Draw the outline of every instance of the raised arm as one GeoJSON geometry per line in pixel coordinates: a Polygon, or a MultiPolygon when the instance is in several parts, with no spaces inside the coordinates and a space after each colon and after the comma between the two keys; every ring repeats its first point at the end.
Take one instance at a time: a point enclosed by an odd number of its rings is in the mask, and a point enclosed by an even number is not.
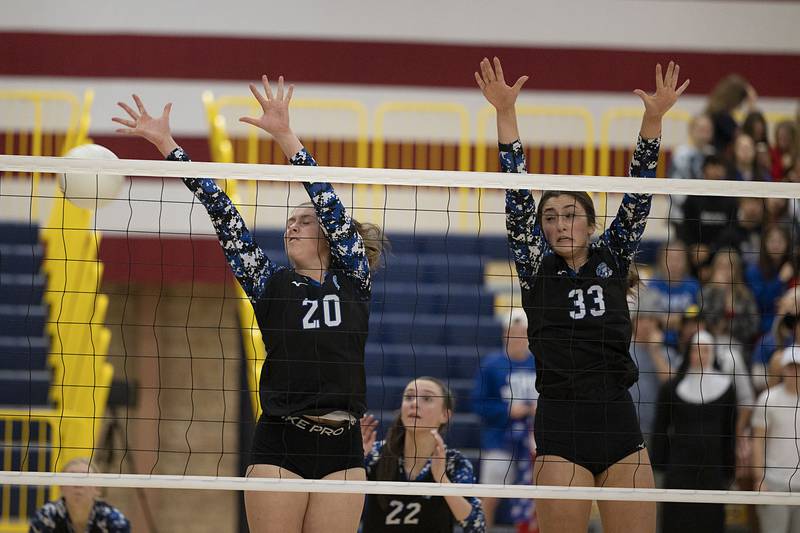
{"type": "MultiPolygon", "coordinates": [[[[656,65],[656,92],[651,95],[640,89],[634,91],[643,101],[645,108],[640,131],[629,169],[629,176],[634,177],[655,177],[660,147],[662,124],[663,117],[689,85],[688,79],[678,88],[679,66],[671,61],[664,75],[660,65],[656,65]]],[[[600,242],[616,253],[620,263],[626,267],[630,264],[644,232],[651,205],[652,194],[625,194],[615,219],[601,237],[600,242]]]]}
{"type": "MultiPolygon", "coordinates": [[[[304,182],[304,186],[313,204],[320,224],[330,244],[332,263],[335,268],[341,268],[357,279],[363,291],[370,291],[370,271],[364,243],[353,221],[331,185],[326,182],[304,182]]],[[[284,81],[281,75],[278,80],[277,92],[273,95],[267,76],[262,76],[264,96],[255,85],[251,84],[250,89],[262,108],[263,113],[261,117],[241,117],[240,121],[258,127],[271,135],[279,145],[285,155],[293,165],[316,166],[316,162],[291,129],[289,122],[289,106],[294,88],[291,84],[284,92],[284,81]]]]}
{"type": "MultiPolygon", "coordinates": [[[[526,162],[519,136],[515,106],[516,100],[523,85],[528,80],[528,76],[521,76],[512,87],[506,84],[500,60],[496,56],[491,63],[486,57],[480,62],[480,72],[474,72],[476,81],[487,100],[496,110],[499,151],[501,170],[508,173],[527,173],[526,162]]],[[[506,224],[509,247],[513,255],[521,285],[525,288],[529,288],[530,280],[537,272],[546,248],[546,243],[539,229],[535,225],[535,200],[528,189],[506,189],[506,224]]]]}
{"type": "MultiPolygon", "coordinates": [[[[278,269],[268,258],[254,240],[242,217],[228,196],[210,179],[184,178],[184,182],[208,211],[213,225],[220,241],[227,260],[235,276],[250,299],[254,301],[262,295],[270,278],[278,269]]],[[[114,117],[112,120],[126,127],[116,131],[120,133],[143,137],[156,146],[166,159],[176,161],[190,161],[189,157],[177,144],[172,137],[169,124],[170,103],[166,105],[161,117],[155,118],[149,115],[141,100],[137,95],[132,95],[138,111],[120,101],[118,105],[129,115],[130,119],[114,117]]]]}

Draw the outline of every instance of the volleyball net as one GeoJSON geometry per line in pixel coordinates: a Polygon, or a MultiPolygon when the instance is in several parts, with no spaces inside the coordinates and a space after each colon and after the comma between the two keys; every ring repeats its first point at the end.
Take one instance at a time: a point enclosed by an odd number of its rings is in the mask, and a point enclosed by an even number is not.
{"type": "MultiPolygon", "coordinates": [[[[800,438],[795,421],[800,403],[788,369],[795,370],[792,350],[800,300],[795,290],[800,184],[328,167],[126,160],[90,160],[0,155],[2,230],[2,393],[0,416],[3,513],[17,506],[22,516],[48,493],[31,489],[49,485],[423,495],[465,495],[481,497],[664,501],[796,505],[800,438]],[[282,232],[293,208],[309,199],[299,182],[328,180],[355,219],[381,225],[391,246],[384,251],[383,266],[373,274],[370,324],[366,350],[367,410],[380,420],[379,440],[396,417],[409,381],[427,375],[444,381],[457,399],[443,439],[470,459],[476,474],[475,484],[248,479],[243,476],[255,421],[260,414],[257,385],[266,354],[252,305],[231,276],[205,209],[178,178],[213,178],[228,190],[265,253],[278,264],[287,264],[282,232]],[[505,232],[505,188],[590,192],[599,215],[597,236],[611,224],[624,193],[653,193],[653,206],[634,266],[629,305],[634,332],[629,353],[640,375],[631,390],[646,443],[657,471],[682,473],[681,488],[542,487],[514,464],[529,461],[536,450],[533,417],[537,397],[530,371],[508,378],[515,320],[523,303],[505,232]],[[123,188],[109,196],[99,183],[95,210],[81,209],[64,198],[54,180],[44,179],[34,193],[30,177],[63,174],[128,175],[123,188]],[[61,468],[75,457],[91,457],[101,474],[61,473],[61,468]],[[492,390],[488,385],[489,358],[506,362],[505,381],[492,390]],[[513,458],[491,455],[493,431],[513,458]],[[480,484],[495,461],[502,464],[499,481],[480,484]],[[528,415],[510,418],[513,407],[529,405],[528,415]],[[718,486],[705,483],[712,469],[718,486]]],[[[589,294],[580,305],[596,304],[589,294]]]]}

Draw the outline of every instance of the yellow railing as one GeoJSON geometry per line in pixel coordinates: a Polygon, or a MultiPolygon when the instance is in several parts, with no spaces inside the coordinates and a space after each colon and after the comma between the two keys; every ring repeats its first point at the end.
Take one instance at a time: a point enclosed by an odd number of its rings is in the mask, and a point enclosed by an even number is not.
{"type": "MultiPolygon", "coordinates": [[[[0,409],[0,419],[3,423],[2,439],[4,443],[2,462],[9,466],[12,462],[12,455],[16,450],[21,456],[20,471],[29,470],[31,463],[36,463],[39,469],[53,471],[56,458],[55,451],[59,448],[60,426],[60,417],[47,410],[18,411],[0,409]],[[16,432],[19,436],[19,440],[13,439],[16,432]],[[14,443],[13,448],[9,443],[14,443]]],[[[3,485],[0,489],[0,531],[27,531],[25,518],[28,514],[29,492],[34,492],[34,504],[37,508],[43,505],[51,496],[48,492],[48,488],[43,486],[32,488],[3,485]],[[15,489],[19,495],[16,505],[12,506],[12,493],[15,489]]]]}
{"type": "MultiPolygon", "coordinates": [[[[113,376],[113,367],[106,359],[111,337],[110,330],[103,325],[108,307],[108,297],[98,294],[104,266],[97,259],[99,237],[90,227],[91,213],[70,203],[57,192],[48,222],[41,232],[45,255],[42,268],[47,277],[45,301],[48,305],[47,333],[51,341],[48,360],[53,372],[49,396],[54,407],[31,410],[24,408],[0,410],[0,420],[5,425],[3,469],[11,469],[12,437],[9,428],[15,423],[22,428],[20,446],[28,445],[31,424],[48,425],[49,441],[41,429],[37,441],[37,453],[46,454],[49,447],[49,461],[36,461],[39,470],[58,471],[73,458],[91,456],[100,438],[106,406],[113,376]]],[[[27,492],[21,491],[25,499],[13,510],[10,505],[11,488],[3,487],[0,511],[0,531],[24,531],[27,518],[27,492]]],[[[44,504],[47,488],[36,489],[36,506],[44,504]]],[[[50,488],[51,497],[57,493],[57,488],[50,488]]],[[[27,462],[19,466],[24,470],[29,466],[27,462]]]]}
{"type": "MultiPolygon", "coordinates": [[[[209,139],[212,159],[221,162],[235,162],[258,163],[264,161],[260,154],[260,146],[259,130],[255,128],[248,128],[244,141],[245,150],[239,151],[234,150],[234,142],[227,130],[225,110],[241,109],[251,115],[258,116],[261,112],[261,108],[252,96],[226,96],[214,97],[213,93],[206,91],[202,97],[209,123],[210,133],[209,139]],[[241,151],[244,155],[240,156],[241,151]]],[[[366,107],[360,101],[341,99],[293,99],[290,105],[292,109],[302,109],[323,112],[344,112],[352,116],[355,127],[356,149],[356,166],[363,167],[368,166],[368,140],[367,136],[368,122],[366,107]]]]}
{"type": "MultiPolygon", "coordinates": [[[[95,93],[89,89],[84,92],[82,102],[74,93],[63,91],[10,90],[0,91],[0,105],[9,105],[11,110],[0,115],[5,115],[6,119],[0,119],[3,137],[3,153],[7,154],[39,156],[62,155],[72,148],[86,142],[90,125],[91,109],[95,93]],[[58,124],[46,124],[47,118],[64,115],[58,124]]],[[[31,188],[31,214],[35,219],[38,215],[38,196],[40,173],[33,173],[31,188]]]]}
{"type": "MultiPolygon", "coordinates": [[[[412,114],[455,118],[458,124],[458,141],[456,147],[457,171],[471,171],[471,121],[469,111],[462,104],[447,102],[404,101],[395,101],[381,103],[375,110],[374,127],[372,138],[372,158],[371,165],[376,168],[383,168],[387,166],[386,147],[387,137],[391,135],[386,131],[387,116],[412,114]]],[[[463,227],[468,226],[468,214],[470,210],[470,190],[466,188],[459,188],[458,199],[459,224],[463,227]]],[[[415,161],[417,153],[405,150],[411,156],[400,160],[398,167],[403,168],[418,168],[424,165],[416,165],[415,161]]],[[[370,206],[378,204],[384,197],[383,187],[372,187],[373,197],[370,206]]],[[[372,222],[380,222],[380,213],[371,208],[370,213],[375,213],[372,222]]],[[[477,205],[475,210],[477,214],[477,205]]]]}
{"type": "MultiPolygon", "coordinates": [[[[545,160],[544,169],[546,173],[570,173],[570,170],[580,168],[583,175],[590,175],[594,173],[595,163],[595,155],[594,151],[595,135],[594,118],[587,108],[575,106],[548,106],[518,105],[517,110],[518,117],[536,118],[575,120],[580,124],[580,128],[577,132],[576,139],[580,138],[579,142],[570,143],[572,147],[579,146],[582,150],[571,149],[571,154],[552,145],[546,145],[543,159],[545,160]]],[[[490,120],[495,117],[495,109],[488,105],[477,114],[475,166],[474,171],[484,171],[488,170],[487,155],[490,120]]]]}
{"type": "Polygon", "coordinates": [[[418,114],[448,116],[454,116],[458,122],[458,145],[457,166],[458,170],[470,170],[471,150],[470,127],[470,116],[466,107],[460,104],[445,102],[384,102],[376,108],[375,113],[373,137],[372,166],[378,168],[383,168],[386,164],[386,116],[392,114],[406,114],[411,113],[418,114]]]}
{"type": "MultiPolygon", "coordinates": [[[[611,139],[611,132],[614,127],[623,124],[631,124],[629,137],[633,139],[638,129],[642,114],[641,108],[631,107],[629,108],[613,108],[608,110],[603,114],[601,119],[599,149],[599,175],[605,176],[616,175],[620,176],[625,175],[627,168],[626,154],[632,146],[630,142],[615,148],[611,139]]],[[[664,132],[671,128],[681,128],[683,140],[688,136],[688,125],[691,119],[691,113],[678,109],[674,109],[665,114],[663,125],[664,132]]],[[[658,172],[660,176],[666,176],[665,154],[666,150],[662,149],[659,160],[659,168],[658,172]]],[[[662,144],[662,148],[672,148],[679,142],[665,138],[662,144]]]]}

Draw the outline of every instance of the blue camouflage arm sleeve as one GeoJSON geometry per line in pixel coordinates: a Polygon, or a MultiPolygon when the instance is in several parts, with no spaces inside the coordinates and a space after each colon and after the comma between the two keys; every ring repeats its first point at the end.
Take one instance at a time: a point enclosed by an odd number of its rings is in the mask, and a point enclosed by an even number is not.
{"type": "Polygon", "coordinates": [[[380,457],[380,453],[384,444],[384,441],[376,441],[373,446],[369,453],[365,457],[365,468],[368,478],[372,473],[377,464],[380,457]]]}
{"type": "MultiPolygon", "coordinates": [[[[536,204],[533,197],[528,189],[506,189],[506,224],[508,243],[514,259],[520,283],[523,289],[529,289],[532,277],[536,275],[541,264],[547,245],[541,232],[541,228],[535,225],[536,204]]],[[[517,140],[510,144],[499,144],[499,158],[502,172],[511,173],[526,173],[526,161],[520,140],[517,140]]]]}
{"type": "MultiPolygon", "coordinates": [[[[625,193],[621,205],[613,222],[600,238],[600,243],[606,246],[616,255],[621,266],[628,267],[633,259],[644,232],[652,201],[652,194],[633,194],[625,193]]],[[[644,139],[640,136],[637,140],[637,144],[630,163],[629,173],[630,177],[655,177],[660,147],[661,138],[644,139]]]]}
{"type": "MultiPolygon", "coordinates": [[[[226,193],[212,179],[184,178],[184,182],[206,209],[220,241],[226,258],[235,276],[251,301],[255,301],[264,294],[269,279],[279,269],[264,253],[254,240],[242,217],[226,193]]],[[[167,160],[180,161],[190,161],[189,157],[181,148],[177,148],[167,156],[167,160]]]]}
{"type": "MultiPolygon", "coordinates": [[[[472,465],[464,456],[448,450],[447,465],[447,475],[451,482],[456,483],[473,484],[476,482],[472,465]]],[[[464,533],[484,533],[486,529],[485,516],[482,507],[480,499],[473,497],[464,497],[471,505],[470,514],[463,520],[458,523],[462,528],[464,533]]]]}
{"type": "MultiPolygon", "coordinates": [[[[330,244],[332,263],[346,271],[350,275],[357,280],[362,291],[369,293],[371,286],[371,282],[369,264],[363,239],[356,229],[355,224],[331,185],[326,182],[304,182],[304,186],[314,206],[320,224],[330,244]]],[[[303,147],[299,152],[290,158],[291,164],[305,166],[317,166],[313,156],[303,147]]]]}

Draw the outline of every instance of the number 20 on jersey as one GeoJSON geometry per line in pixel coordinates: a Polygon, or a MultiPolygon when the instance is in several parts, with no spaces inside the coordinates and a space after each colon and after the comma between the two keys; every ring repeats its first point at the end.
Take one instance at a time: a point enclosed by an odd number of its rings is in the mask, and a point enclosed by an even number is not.
{"type": "Polygon", "coordinates": [[[325,296],[321,300],[304,299],[302,303],[303,307],[309,307],[302,321],[303,329],[319,329],[321,325],[322,320],[327,327],[335,327],[340,325],[342,320],[341,313],[341,305],[338,295],[330,294],[325,296]]]}

